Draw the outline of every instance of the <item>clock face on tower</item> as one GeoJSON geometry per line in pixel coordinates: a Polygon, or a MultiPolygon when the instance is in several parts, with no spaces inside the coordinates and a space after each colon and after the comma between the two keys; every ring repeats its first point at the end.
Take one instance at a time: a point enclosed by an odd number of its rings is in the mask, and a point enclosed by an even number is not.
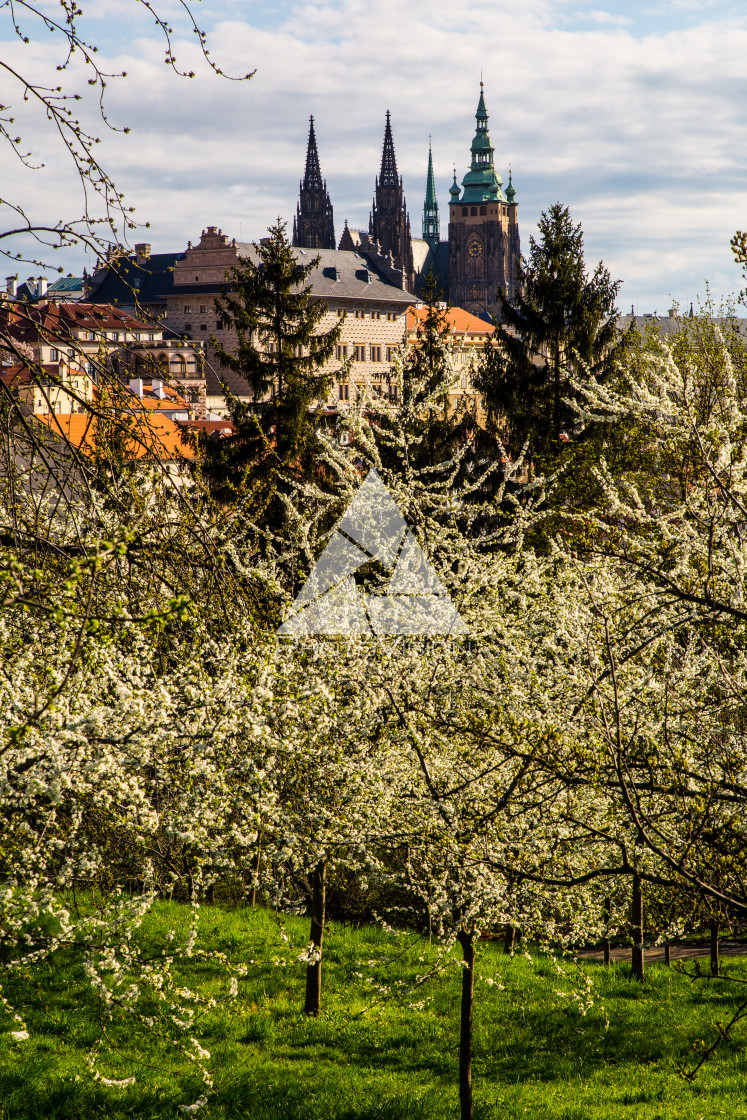
{"type": "Polygon", "coordinates": [[[468,254],[473,258],[478,258],[482,255],[483,249],[481,241],[472,241],[468,247],[468,254]]]}

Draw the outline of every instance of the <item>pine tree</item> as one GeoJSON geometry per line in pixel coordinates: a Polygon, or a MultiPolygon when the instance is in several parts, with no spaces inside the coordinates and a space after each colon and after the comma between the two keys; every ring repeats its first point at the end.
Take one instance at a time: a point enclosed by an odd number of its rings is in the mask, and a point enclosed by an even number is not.
{"type": "Polygon", "coordinates": [[[520,263],[518,294],[512,303],[500,292],[501,321],[497,323],[492,346],[486,349],[475,383],[484,396],[490,424],[505,434],[514,456],[528,440],[533,460],[553,460],[573,433],[573,411],[564,399],[574,395],[569,381],[586,369],[603,378],[612,370],[626,340],[620,338],[615,302],[621,281],[613,281],[601,261],[590,276],[585,266],[581,224],[574,224],[568,208],[557,202],[541,215],[538,241],[531,237],[529,259],[520,263]]]}
{"type": "Polygon", "coordinates": [[[279,219],[269,230],[269,237],[253,247],[256,252],[227,273],[227,289],[215,300],[220,326],[235,329],[238,344],[231,352],[211,337],[215,353],[221,363],[246,381],[253,399],[241,400],[223,383],[230,418],[236,430],[234,434],[221,440],[203,439],[203,473],[216,497],[224,503],[249,495],[251,509],[269,527],[280,527],[284,519],[281,492],[290,484],[314,473],[318,418],[331,386],[331,376],[323,369],[333,356],[342,324],[325,331],[318,330],[327,309],[322,302],[313,300],[311,286],[304,283],[319,262],[319,257],[301,266],[286,235],[286,225],[279,219]]]}

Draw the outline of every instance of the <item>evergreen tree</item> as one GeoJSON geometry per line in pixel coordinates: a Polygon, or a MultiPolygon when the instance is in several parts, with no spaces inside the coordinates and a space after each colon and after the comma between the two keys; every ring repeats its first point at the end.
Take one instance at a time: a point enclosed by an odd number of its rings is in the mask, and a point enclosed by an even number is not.
{"type": "Polygon", "coordinates": [[[529,259],[520,263],[518,293],[513,303],[500,293],[501,321],[497,323],[492,346],[486,349],[475,383],[484,396],[490,425],[504,432],[514,456],[528,440],[533,460],[553,460],[572,434],[574,413],[564,399],[573,395],[570,380],[587,369],[602,378],[612,370],[625,340],[620,338],[615,301],[620,285],[600,262],[590,277],[586,272],[581,224],[574,224],[568,208],[557,202],[541,215],[538,241],[531,237],[529,259]]]}
{"type": "Polygon", "coordinates": [[[238,344],[230,352],[214,338],[210,338],[219,361],[246,381],[253,400],[242,401],[223,383],[230,418],[237,431],[222,440],[203,439],[204,474],[215,496],[224,503],[248,496],[253,513],[271,528],[282,525],[284,518],[281,494],[290,483],[306,478],[315,471],[318,417],[331,387],[331,376],[323,369],[333,356],[342,324],[324,332],[318,329],[327,309],[323,302],[312,300],[311,287],[304,284],[320,259],[301,266],[286,235],[286,225],[279,219],[269,230],[270,237],[254,246],[254,253],[227,273],[227,289],[215,300],[220,326],[235,330],[238,344]]]}
{"type": "Polygon", "coordinates": [[[425,281],[422,296],[426,316],[418,322],[413,343],[408,347],[397,381],[397,399],[395,408],[385,410],[379,419],[382,462],[394,469],[405,466],[413,470],[448,465],[473,436],[476,428],[475,410],[463,395],[455,393],[459,385],[453,356],[448,315],[436,277],[431,269],[425,281]],[[395,431],[405,433],[405,461],[401,456],[401,449],[397,440],[391,443],[391,434],[395,431]],[[390,442],[392,450],[387,454],[386,447],[390,442]]]}

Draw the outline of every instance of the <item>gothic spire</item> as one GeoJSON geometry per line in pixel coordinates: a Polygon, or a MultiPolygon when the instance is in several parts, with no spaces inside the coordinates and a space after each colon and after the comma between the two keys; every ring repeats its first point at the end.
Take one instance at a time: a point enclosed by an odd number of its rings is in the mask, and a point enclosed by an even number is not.
{"type": "Polygon", "coordinates": [[[395,267],[403,272],[403,286],[411,289],[414,284],[414,271],[410,224],[403,191],[402,180],[397,171],[390,114],[387,110],[380,176],[376,178],[375,193],[369,224],[369,233],[383,255],[391,254],[395,267]]]}
{"type": "Polygon", "coordinates": [[[326,184],[321,175],[314,125],[314,119],[311,115],[304,178],[300,184],[300,197],[293,225],[293,244],[299,247],[315,249],[334,249],[336,244],[334,234],[333,211],[326,184]]]}
{"type": "Polygon", "coordinates": [[[396,187],[400,185],[401,181],[398,175],[390,118],[390,113],[387,109],[385,131],[382,155],[381,169],[379,179],[379,185],[383,187],[396,187]]]}
{"type": "Polygon", "coordinates": [[[307,190],[319,190],[323,189],[314,125],[314,118],[311,114],[306,160],[305,173],[303,184],[303,188],[307,190]]]}
{"type": "Polygon", "coordinates": [[[429,149],[427,182],[422,224],[422,237],[433,247],[437,246],[440,238],[440,231],[439,218],[432,158],[432,149],[429,141],[429,149]]]}

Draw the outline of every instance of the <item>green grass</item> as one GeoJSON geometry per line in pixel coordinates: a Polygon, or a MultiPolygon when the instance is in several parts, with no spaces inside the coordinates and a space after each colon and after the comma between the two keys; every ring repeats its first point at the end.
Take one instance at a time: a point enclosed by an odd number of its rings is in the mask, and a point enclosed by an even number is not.
{"type": "MultiPolygon", "coordinates": [[[[304,968],[296,959],[309,934],[306,919],[287,919],[290,949],[279,940],[279,920],[270,912],[205,907],[202,912],[201,945],[224,951],[233,961],[253,961],[235,1004],[223,1002],[199,1021],[194,1033],[210,1054],[216,1086],[208,1104],[196,1114],[200,1120],[445,1120],[459,1115],[456,1083],[460,972],[453,967],[410,999],[428,999],[424,1010],[411,1010],[403,999],[387,1001],[363,1014],[375,983],[409,982],[435,953],[412,935],[392,936],[373,928],[352,929],[333,925],[326,941],[323,1018],[315,1022],[302,1015],[304,968]],[[292,962],[283,968],[266,962],[282,955],[292,962]],[[390,960],[409,944],[413,947],[396,961],[390,960]]],[[[476,986],[474,1083],[476,1120],[710,1120],[719,1116],[747,1120],[747,1028],[742,1026],[691,1086],[677,1076],[677,1061],[691,1064],[688,1053],[695,1038],[713,1039],[716,1019],[727,1020],[745,986],[720,981],[691,982],[673,970],[652,966],[643,985],[631,979],[628,965],[563,965],[571,975],[593,977],[595,1003],[584,1018],[560,992],[576,990],[571,980],[558,977],[553,962],[541,955],[505,957],[498,942],[479,947],[478,973],[501,982],[503,990],[479,980],[476,986]]],[[[185,1115],[178,1107],[200,1096],[200,1082],[187,1061],[148,1033],[117,1026],[110,1032],[117,1049],[101,1064],[107,1077],[137,1076],[135,1084],[122,1090],[93,1083],[83,1060],[97,1033],[96,1006],[77,965],[62,953],[55,962],[27,970],[7,987],[27,1020],[31,1039],[13,1043],[7,1018],[0,1023],[0,1120],[69,1120],[92,1117],[174,1120],[185,1115]]],[[[157,906],[148,933],[154,940],[169,927],[184,928],[188,908],[166,903],[157,906]]],[[[197,964],[184,978],[204,992],[220,993],[225,983],[213,965],[197,964]]],[[[725,966],[747,980],[747,960],[730,959],[725,966]]]]}

